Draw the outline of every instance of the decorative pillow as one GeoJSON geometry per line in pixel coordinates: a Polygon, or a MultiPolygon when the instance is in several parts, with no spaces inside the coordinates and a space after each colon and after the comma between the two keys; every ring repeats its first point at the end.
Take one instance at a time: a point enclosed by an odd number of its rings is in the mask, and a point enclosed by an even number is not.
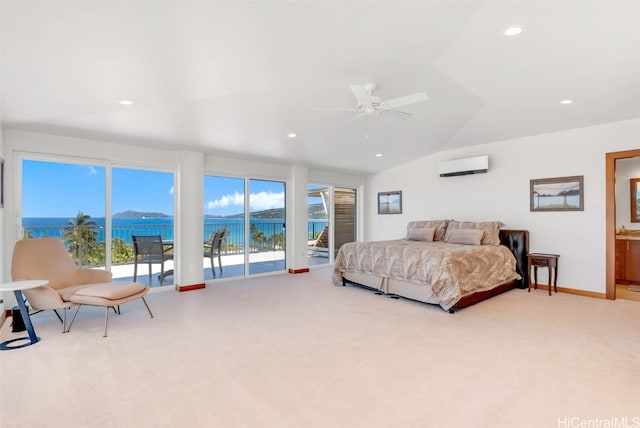
{"type": "Polygon", "coordinates": [[[408,238],[409,231],[413,229],[420,229],[433,228],[435,229],[433,241],[440,241],[444,240],[445,235],[447,226],[451,220],[437,220],[435,221],[413,221],[408,223],[407,228],[407,236],[408,238]]]}
{"type": "Polygon", "coordinates": [[[451,221],[448,225],[445,240],[449,242],[448,235],[452,230],[461,229],[476,229],[485,231],[481,241],[481,245],[500,245],[499,230],[504,224],[498,221],[486,222],[473,222],[451,221]]]}
{"type": "Polygon", "coordinates": [[[408,231],[407,239],[417,241],[433,241],[435,230],[435,228],[413,228],[408,231]]]}
{"type": "Polygon", "coordinates": [[[447,242],[456,244],[475,245],[481,245],[481,240],[486,231],[479,229],[454,229],[447,232],[447,242]]]}

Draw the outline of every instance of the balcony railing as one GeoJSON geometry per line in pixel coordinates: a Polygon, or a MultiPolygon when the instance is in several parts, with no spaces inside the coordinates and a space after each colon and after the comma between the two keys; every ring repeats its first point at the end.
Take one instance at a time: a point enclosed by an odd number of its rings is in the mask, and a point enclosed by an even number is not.
{"type": "MultiPolygon", "coordinates": [[[[93,267],[105,265],[105,236],[106,230],[104,226],[96,225],[52,226],[32,226],[23,226],[23,239],[46,237],[53,237],[62,239],[69,252],[79,266],[93,267]]],[[[165,240],[174,240],[174,228],[172,223],[166,224],[120,224],[112,226],[111,231],[112,265],[133,263],[134,254],[131,235],[160,235],[165,240]]],[[[285,249],[285,224],[281,222],[273,222],[255,223],[251,222],[249,231],[251,239],[249,247],[250,253],[281,250],[285,249]]],[[[221,249],[222,255],[240,254],[244,253],[245,245],[245,232],[243,223],[205,223],[204,228],[203,242],[208,240],[212,233],[221,228],[227,229],[227,234],[221,249]]],[[[308,240],[314,239],[327,223],[321,222],[309,222],[308,231],[308,240]]]]}

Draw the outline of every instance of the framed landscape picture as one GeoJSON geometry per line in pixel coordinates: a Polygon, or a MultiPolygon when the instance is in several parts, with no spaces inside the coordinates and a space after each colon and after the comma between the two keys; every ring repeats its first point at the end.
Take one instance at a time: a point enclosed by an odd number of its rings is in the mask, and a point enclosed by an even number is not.
{"type": "Polygon", "coordinates": [[[530,211],[584,211],[584,199],[583,176],[570,176],[568,177],[562,177],[530,180],[530,211]]]}
{"type": "Polygon", "coordinates": [[[378,192],[378,214],[402,214],[402,191],[393,191],[391,192],[378,192]]]}

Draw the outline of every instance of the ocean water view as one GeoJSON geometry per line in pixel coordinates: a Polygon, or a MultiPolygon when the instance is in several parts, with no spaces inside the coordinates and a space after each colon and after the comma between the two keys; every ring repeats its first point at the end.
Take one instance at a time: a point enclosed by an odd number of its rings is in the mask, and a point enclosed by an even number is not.
{"type": "MultiPolygon", "coordinates": [[[[120,239],[131,245],[131,235],[161,235],[164,240],[174,240],[174,229],[173,218],[112,218],[111,239],[120,239]]],[[[36,238],[48,236],[62,238],[67,227],[71,226],[76,217],[22,217],[22,226],[31,237],[36,238]]],[[[244,245],[244,218],[212,217],[205,217],[204,222],[203,240],[207,240],[213,232],[220,228],[226,228],[228,232],[227,241],[238,245],[244,245]]],[[[284,219],[251,219],[250,226],[252,231],[258,231],[262,233],[263,239],[267,241],[277,234],[284,234],[285,228],[284,219]]],[[[311,239],[328,224],[328,220],[314,219],[309,221],[308,232],[311,239]]],[[[87,220],[94,222],[98,232],[97,241],[104,241],[106,221],[104,217],[92,217],[87,220]]]]}

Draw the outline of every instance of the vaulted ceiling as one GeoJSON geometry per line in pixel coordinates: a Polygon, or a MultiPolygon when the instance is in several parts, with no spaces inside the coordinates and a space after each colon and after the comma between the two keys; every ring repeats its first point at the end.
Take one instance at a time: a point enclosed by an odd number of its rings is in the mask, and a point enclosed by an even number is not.
{"type": "Polygon", "coordinates": [[[640,117],[640,2],[630,1],[492,1],[336,2],[52,1],[2,1],[0,7],[2,118],[3,127],[148,146],[191,150],[306,165],[313,168],[360,173],[372,173],[442,150],[640,117]],[[355,112],[314,110],[326,107],[356,107],[356,100],[348,85],[376,82],[376,94],[384,100],[426,90],[430,100],[400,108],[414,116],[405,120],[376,114],[354,120],[355,112]],[[502,33],[510,26],[522,27],[520,35],[508,37],[502,33]],[[133,105],[121,105],[119,100],[132,100],[133,105]],[[573,104],[559,104],[569,98],[573,104]]]}

